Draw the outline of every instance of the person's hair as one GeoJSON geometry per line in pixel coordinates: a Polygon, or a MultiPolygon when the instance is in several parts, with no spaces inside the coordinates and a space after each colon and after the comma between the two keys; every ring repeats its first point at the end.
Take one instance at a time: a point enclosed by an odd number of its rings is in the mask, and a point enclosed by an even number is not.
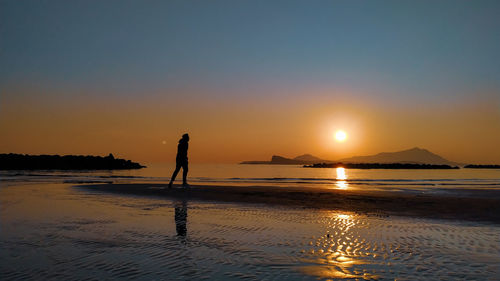
{"type": "Polygon", "coordinates": [[[184,139],[189,138],[189,137],[188,133],[186,133],[182,135],[183,140],[184,139]]]}

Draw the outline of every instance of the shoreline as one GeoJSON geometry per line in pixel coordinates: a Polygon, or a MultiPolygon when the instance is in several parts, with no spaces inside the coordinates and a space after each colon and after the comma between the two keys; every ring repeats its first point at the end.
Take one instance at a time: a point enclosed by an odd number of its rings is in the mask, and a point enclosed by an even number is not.
{"type": "Polygon", "coordinates": [[[489,192],[494,196],[478,197],[467,197],[448,194],[443,195],[411,194],[399,192],[379,191],[340,190],[302,187],[245,186],[227,186],[193,185],[187,189],[176,187],[167,190],[167,184],[132,183],[128,184],[103,184],[75,185],[75,187],[86,188],[97,191],[143,196],[154,196],[176,198],[187,200],[191,199],[224,202],[265,204],[273,206],[282,206],[323,209],[339,210],[386,216],[392,215],[424,218],[486,222],[500,224],[500,194],[497,190],[489,192]]]}

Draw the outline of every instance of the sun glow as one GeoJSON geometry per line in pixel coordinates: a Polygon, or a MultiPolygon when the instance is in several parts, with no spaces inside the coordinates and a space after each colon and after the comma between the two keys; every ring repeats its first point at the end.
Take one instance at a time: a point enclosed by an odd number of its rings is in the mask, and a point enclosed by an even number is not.
{"type": "Polygon", "coordinates": [[[336,131],[335,135],[335,139],[339,142],[344,142],[347,138],[347,134],[346,132],[342,130],[337,130],[339,131],[336,131]]]}

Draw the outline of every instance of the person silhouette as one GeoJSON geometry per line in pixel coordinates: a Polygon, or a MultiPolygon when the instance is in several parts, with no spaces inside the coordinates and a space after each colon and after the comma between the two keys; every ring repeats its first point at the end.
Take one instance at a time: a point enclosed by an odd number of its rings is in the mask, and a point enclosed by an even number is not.
{"type": "Polygon", "coordinates": [[[184,200],[181,201],[183,202],[179,202],[175,203],[175,212],[174,216],[176,227],[176,232],[178,237],[186,237],[187,233],[187,202],[184,200]]]}
{"type": "Polygon", "coordinates": [[[190,187],[187,183],[188,163],[187,151],[188,149],[189,136],[186,132],[179,141],[178,146],[176,160],[176,167],[172,175],[171,179],[169,183],[168,188],[172,188],[172,185],[181,167],[183,170],[183,186],[186,187],[190,187]]]}

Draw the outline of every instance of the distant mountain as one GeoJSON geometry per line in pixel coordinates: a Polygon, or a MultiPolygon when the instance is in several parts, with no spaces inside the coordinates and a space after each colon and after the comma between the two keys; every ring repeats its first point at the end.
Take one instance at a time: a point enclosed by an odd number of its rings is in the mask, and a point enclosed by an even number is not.
{"type": "Polygon", "coordinates": [[[421,164],[444,165],[457,166],[462,166],[463,164],[453,162],[446,159],[425,149],[416,147],[411,149],[395,152],[383,152],[378,154],[367,156],[359,156],[332,161],[333,160],[324,160],[309,154],[300,155],[292,159],[274,155],[270,161],[244,161],[239,164],[277,164],[300,165],[320,163],[380,163],[421,164]]]}
{"type": "Polygon", "coordinates": [[[273,155],[271,160],[271,164],[300,164],[304,162],[304,161],[292,159],[287,158],[275,155],[273,155]]]}
{"type": "Polygon", "coordinates": [[[408,163],[423,164],[446,165],[460,165],[460,164],[448,160],[425,149],[416,147],[411,149],[395,152],[383,152],[378,154],[367,156],[360,156],[348,158],[341,159],[336,162],[351,163],[408,163]]]}
{"type": "Polygon", "coordinates": [[[312,155],[308,154],[304,154],[296,157],[292,159],[276,155],[273,155],[270,161],[244,161],[239,164],[267,164],[288,165],[298,165],[311,164],[321,162],[325,162],[325,160],[323,160],[312,155]]]}
{"type": "Polygon", "coordinates": [[[310,154],[304,154],[299,156],[298,156],[292,159],[302,161],[305,161],[316,162],[325,161],[321,159],[310,154]]]}

